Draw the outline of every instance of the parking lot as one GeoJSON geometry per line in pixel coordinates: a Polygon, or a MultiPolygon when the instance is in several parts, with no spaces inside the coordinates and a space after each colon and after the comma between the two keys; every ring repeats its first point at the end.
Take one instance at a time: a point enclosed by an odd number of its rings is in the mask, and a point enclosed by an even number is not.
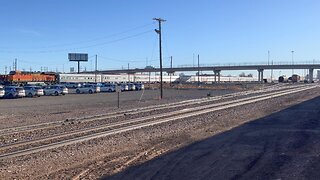
{"type": "MultiPolygon", "coordinates": [[[[69,89],[69,94],[62,96],[42,96],[38,98],[0,99],[0,120],[1,128],[19,126],[36,123],[53,121],[90,115],[99,114],[112,111],[117,109],[117,93],[106,93],[84,94],[76,94],[74,89],[69,89]]],[[[164,92],[164,99],[159,100],[159,90],[130,91],[122,92],[120,94],[120,109],[125,109],[164,103],[180,100],[204,97],[208,94],[208,90],[195,90],[197,89],[189,90],[165,89],[164,92]]],[[[219,95],[234,92],[230,90],[213,90],[211,95],[219,95]]]]}

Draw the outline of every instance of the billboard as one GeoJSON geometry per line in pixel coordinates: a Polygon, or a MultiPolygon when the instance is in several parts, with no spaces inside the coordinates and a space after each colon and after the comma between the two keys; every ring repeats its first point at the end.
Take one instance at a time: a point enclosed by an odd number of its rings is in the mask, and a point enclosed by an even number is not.
{"type": "Polygon", "coordinates": [[[88,54],[86,53],[68,53],[68,57],[69,61],[88,61],[88,54]]]}

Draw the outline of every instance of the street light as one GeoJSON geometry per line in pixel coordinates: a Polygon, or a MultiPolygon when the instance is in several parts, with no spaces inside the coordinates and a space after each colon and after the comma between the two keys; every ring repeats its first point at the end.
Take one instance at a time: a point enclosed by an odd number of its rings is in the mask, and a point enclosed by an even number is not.
{"type": "MultiPolygon", "coordinates": [[[[293,57],[294,51],[293,50],[291,51],[292,55],[292,65],[294,65],[294,61],[293,57]]],[[[292,67],[292,76],[294,73],[294,69],[292,67]]]]}

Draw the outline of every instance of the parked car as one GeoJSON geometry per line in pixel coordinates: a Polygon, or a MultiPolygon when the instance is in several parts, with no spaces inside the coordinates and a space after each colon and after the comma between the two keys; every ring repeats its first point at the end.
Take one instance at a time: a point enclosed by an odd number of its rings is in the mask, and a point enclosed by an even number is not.
{"type": "Polygon", "coordinates": [[[39,97],[44,95],[44,91],[42,87],[40,86],[35,86],[35,88],[37,91],[36,95],[39,97]]]}
{"type": "Polygon", "coordinates": [[[115,92],[116,90],[116,85],[114,84],[109,83],[105,83],[100,86],[100,91],[103,92],[115,92]]]}
{"type": "Polygon", "coordinates": [[[24,89],[27,97],[32,97],[36,96],[39,97],[45,94],[44,93],[44,92],[42,88],[37,86],[25,86],[24,89]]]}
{"type": "Polygon", "coordinates": [[[94,93],[99,93],[100,91],[100,87],[96,85],[91,84],[88,84],[84,85],[76,89],[76,93],[78,94],[83,93],[87,93],[91,94],[94,93]]]}
{"type": "Polygon", "coordinates": [[[53,85],[60,88],[61,90],[62,88],[62,95],[65,95],[69,93],[68,88],[66,86],[57,84],[58,85],[53,85]]]}
{"type": "Polygon", "coordinates": [[[128,91],[129,89],[128,85],[123,83],[121,84],[120,85],[120,90],[123,91],[128,91]]]}
{"type": "Polygon", "coordinates": [[[68,88],[64,87],[66,86],[58,85],[49,85],[51,86],[47,86],[42,90],[44,91],[44,95],[54,95],[56,96],[68,94],[68,88]]]}
{"type": "Polygon", "coordinates": [[[144,84],[140,83],[135,83],[135,86],[136,90],[144,90],[144,84]]]}
{"type": "Polygon", "coordinates": [[[78,83],[69,82],[64,85],[68,88],[77,88],[82,86],[80,85],[82,84],[78,83]]]}
{"type": "Polygon", "coordinates": [[[5,94],[4,97],[7,98],[20,98],[25,97],[25,91],[22,87],[14,86],[6,86],[4,90],[5,90],[5,94]]]}
{"type": "Polygon", "coordinates": [[[132,91],[136,90],[136,87],[134,83],[127,83],[128,87],[129,92],[130,91],[132,91]]]}
{"type": "Polygon", "coordinates": [[[5,91],[3,87],[0,87],[0,98],[4,97],[5,93],[5,91]]]}

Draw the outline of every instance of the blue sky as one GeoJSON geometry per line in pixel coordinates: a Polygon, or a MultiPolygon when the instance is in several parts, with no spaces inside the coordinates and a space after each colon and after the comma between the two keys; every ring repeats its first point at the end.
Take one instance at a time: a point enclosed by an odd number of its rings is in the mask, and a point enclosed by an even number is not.
{"type": "Polygon", "coordinates": [[[276,0],[186,0],[177,0],[173,1],[165,0],[158,1],[146,0],[67,0],[45,0],[2,0],[0,4],[0,20],[1,24],[0,33],[0,72],[4,73],[4,66],[12,66],[13,59],[18,58],[18,69],[28,69],[38,70],[42,67],[47,67],[51,70],[68,71],[71,66],[77,67],[75,63],[67,62],[67,52],[89,52],[90,62],[82,64],[82,68],[90,70],[93,66],[94,55],[98,54],[99,69],[117,69],[130,63],[130,67],[144,67],[147,63],[158,67],[158,50],[157,35],[153,30],[158,27],[151,18],[160,17],[168,20],[163,25],[163,48],[164,66],[169,66],[169,57],[173,56],[174,65],[193,64],[193,54],[200,54],[201,64],[219,64],[253,62],[268,62],[267,53],[270,49],[271,59],[277,62],[291,62],[291,50],[295,50],[294,55],[294,61],[320,61],[320,57],[318,48],[320,40],[320,1],[276,0]]]}

